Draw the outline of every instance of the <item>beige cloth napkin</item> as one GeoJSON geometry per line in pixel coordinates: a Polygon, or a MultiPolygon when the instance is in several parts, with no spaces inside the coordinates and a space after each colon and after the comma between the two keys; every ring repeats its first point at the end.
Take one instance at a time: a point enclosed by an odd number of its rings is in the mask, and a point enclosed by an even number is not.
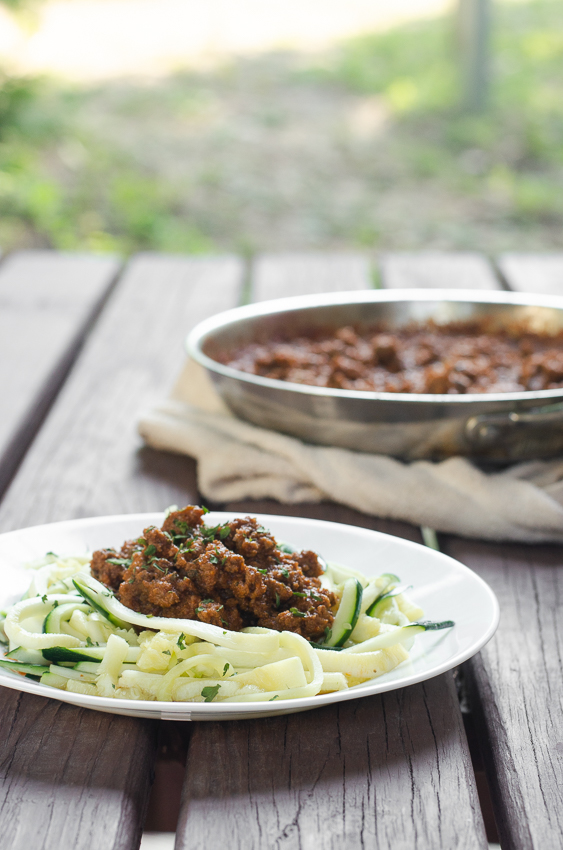
{"type": "Polygon", "coordinates": [[[192,361],[188,361],[171,397],[141,417],[138,430],[147,444],[155,448],[185,454],[197,460],[200,492],[208,499],[221,502],[249,499],[272,498],[285,503],[332,500],[376,516],[398,519],[444,531],[477,538],[531,542],[554,541],[563,542],[563,460],[520,463],[500,472],[483,473],[464,458],[456,457],[437,463],[422,461],[404,463],[389,457],[307,444],[295,438],[251,425],[234,417],[219,398],[204,370],[192,361]]]}

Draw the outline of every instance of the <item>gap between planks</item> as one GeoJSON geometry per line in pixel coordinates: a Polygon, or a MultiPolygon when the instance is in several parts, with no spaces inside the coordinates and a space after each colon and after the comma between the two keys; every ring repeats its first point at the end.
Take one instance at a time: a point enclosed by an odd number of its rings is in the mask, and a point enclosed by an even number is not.
{"type": "Polygon", "coordinates": [[[563,573],[561,567],[561,547],[545,545],[495,544],[444,536],[444,551],[468,566],[489,583],[499,599],[501,619],[497,633],[481,652],[464,665],[470,685],[471,700],[503,850],[532,850],[538,847],[560,847],[563,842],[563,737],[561,730],[563,631],[560,627],[560,600],[563,595],[563,573]]]}
{"type": "Polygon", "coordinates": [[[497,263],[500,273],[510,289],[514,291],[563,296],[563,253],[526,254],[520,253],[508,253],[500,256],[497,263]]]}
{"type": "Polygon", "coordinates": [[[445,252],[429,251],[427,252],[393,252],[380,255],[379,264],[383,286],[390,289],[421,288],[481,290],[493,290],[503,288],[486,257],[476,252],[445,252]]]}
{"type": "MultiPolygon", "coordinates": [[[[212,844],[249,848],[268,846],[322,850],[337,843],[350,849],[372,844],[381,850],[415,846],[427,850],[487,847],[471,761],[451,672],[422,685],[287,717],[216,724],[198,724],[192,733],[175,850],[192,850],[212,844]]],[[[340,289],[368,289],[373,283],[370,264],[363,255],[347,257],[350,273],[341,259],[336,277],[334,258],[296,256],[266,256],[255,261],[252,291],[256,300],[296,294],[320,293],[340,289]]],[[[226,504],[225,510],[253,513],[265,512],[316,517],[390,531],[420,542],[420,532],[412,526],[379,520],[335,504],[288,506],[269,501],[226,504]]]]}
{"type": "MultiPolygon", "coordinates": [[[[238,302],[243,267],[236,258],[190,259],[145,255],[134,259],[123,274],[0,506],[1,530],[76,517],[161,509],[172,502],[189,502],[196,498],[194,465],[187,459],[143,449],[135,429],[139,409],[166,395],[183,360],[183,338],[193,324],[211,314],[238,302]]],[[[9,850],[55,850],[62,845],[84,850],[97,846],[115,850],[137,850],[156,751],[156,724],[152,721],[103,714],[0,688],[0,811],[9,850]]]]}
{"type": "Polygon", "coordinates": [[[0,497],[7,486],[65,379],[88,333],[110,292],[120,266],[117,258],[55,253],[47,251],[28,251],[11,255],[0,266],[0,383],[2,387],[3,413],[0,423],[0,497]]]}

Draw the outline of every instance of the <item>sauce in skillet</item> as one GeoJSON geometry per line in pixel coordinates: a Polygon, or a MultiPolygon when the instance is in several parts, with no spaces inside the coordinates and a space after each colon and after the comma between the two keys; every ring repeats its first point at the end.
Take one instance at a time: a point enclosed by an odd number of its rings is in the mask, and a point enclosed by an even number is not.
{"type": "Polygon", "coordinates": [[[533,391],[563,387],[563,331],[555,336],[542,335],[515,328],[491,332],[483,322],[441,324],[428,323],[391,331],[381,328],[361,329],[349,326],[314,336],[249,344],[232,353],[226,364],[241,371],[283,381],[322,387],[377,392],[430,394],[493,393],[533,391]]]}

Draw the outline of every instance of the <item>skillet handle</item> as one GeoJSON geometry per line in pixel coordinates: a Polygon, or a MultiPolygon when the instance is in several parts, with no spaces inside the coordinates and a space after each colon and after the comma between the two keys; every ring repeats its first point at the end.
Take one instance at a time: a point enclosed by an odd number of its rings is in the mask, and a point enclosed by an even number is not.
{"type": "Polygon", "coordinates": [[[465,424],[464,432],[465,438],[471,448],[479,453],[509,460],[514,460],[552,456],[563,451],[563,403],[559,403],[524,411],[498,414],[483,414],[470,417],[465,424]]]}

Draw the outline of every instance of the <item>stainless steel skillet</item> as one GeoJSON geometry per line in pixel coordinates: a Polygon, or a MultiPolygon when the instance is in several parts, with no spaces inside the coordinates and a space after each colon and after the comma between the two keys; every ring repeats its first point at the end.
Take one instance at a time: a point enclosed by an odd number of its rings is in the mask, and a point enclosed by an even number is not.
{"type": "Polygon", "coordinates": [[[497,327],[516,324],[542,333],[555,333],[563,329],[563,298],[512,293],[439,290],[376,290],[298,297],[260,303],[224,312],[199,324],[187,338],[189,354],[207,369],[222,397],[235,414],[252,423],[292,435],[309,442],[410,459],[419,458],[437,459],[459,454],[500,462],[553,456],[563,452],[563,389],[494,394],[437,395],[433,394],[379,393],[315,387],[278,381],[238,371],[218,361],[243,344],[279,336],[296,336],[319,329],[328,330],[346,325],[367,326],[383,322],[390,328],[431,319],[439,323],[485,317],[497,327]]]}

